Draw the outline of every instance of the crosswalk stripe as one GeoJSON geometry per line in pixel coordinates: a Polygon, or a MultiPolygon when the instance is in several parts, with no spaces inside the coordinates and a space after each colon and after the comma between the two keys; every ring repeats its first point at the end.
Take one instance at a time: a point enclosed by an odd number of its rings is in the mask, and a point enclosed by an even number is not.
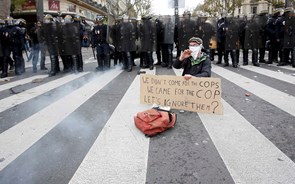
{"type": "Polygon", "coordinates": [[[3,91],[17,86],[26,84],[27,83],[31,82],[36,79],[43,79],[49,76],[47,75],[38,75],[30,77],[23,79],[19,80],[5,84],[1,85],[0,87],[0,91],[3,91]]]}
{"type": "MultiPolygon", "coordinates": [[[[95,78],[90,82],[86,84],[82,87],[72,92],[68,95],[52,104],[13,127],[0,134],[0,158],[5,158],[0,164],[0,171],[4,168],[48,132],[81,105],[85,102],[98,91],[122,72],[122,70],[118,69],[113,70],[105,73],[95,78]]],[[[75,77],[84,75],[74,75],[75,77]]]]}
{"type": "MultiPolygon", "coordinates": [[[[133,122],[133,116],[138,112],[150,108],[150,105],[140,105],[139,98],[140,89],[138,88],[140,80],[140,76],[137,76],[128,89],[107,123],[99,135],[97,139],[86,156],[70,182],[72,184],[77,183],[81,184],[86,183],[95,183],[99,182],[100,184],[107,183],[105,184],[114,183],[145,183],[145,177],[146,177],[148,153],[149,139],[136,129],[133,122]]],[[[155,70],[142,69],[142,71],[146,71],[146,73],[155,74],[155,70]]]]}
{"type": "Polygon", "coordinates": [[[1,104],[0,108],[0,112],[2,112],[10,108],[29,100],[38,96],[53,89],[63,85],[67,83],[83,76],[91,72],[81,72],[83,73],[75,74],[71,74],[66,76],[44,84],[28,90],[12,96],[6,98],[1,100],[0,103],[1,104]]]}
{"type": "Polygon", "coordinates": [[[249,66],[240,66],[241,68],[246,69],[250,71],[255,71],[253,72],[259,73],[266,76],[280,80],[288,83],[295,84],[295,77],[290,75],[285,74],[280,72],[273,71],[259,67],[251,66],[247,65],[249,66]]]}
{"type": "Polygon", "coordinates": [[[280,69],[278,68],[286,69],[290,70],[295,71],[295,68],[291,66],[287,65],[288,66],[277,66],[277,64],[270,64],[270,66],[277,67],[278,71],[280,69]]]}
{"type": "Polygon", "coordinates": [[[295,116],[295,97],[279,91],[261,83],[257,82],[253,80],[231,71],[215,65],[212,65],[212,71],[237,85],[253,94],[283,110],[292,115],[295,116]]]}
{"type": "Polygon", "coordinates": [[[199,116],[207,130],[223,160],[236,183],[249,183],[253,184],[270,183],[291,183],[295,181],[295,164],[271,142],[253,126],[249,122],[224,100],[222,102],[224,109],[224,114],[223,116],[204,114],[199,113],[199,116]]]}

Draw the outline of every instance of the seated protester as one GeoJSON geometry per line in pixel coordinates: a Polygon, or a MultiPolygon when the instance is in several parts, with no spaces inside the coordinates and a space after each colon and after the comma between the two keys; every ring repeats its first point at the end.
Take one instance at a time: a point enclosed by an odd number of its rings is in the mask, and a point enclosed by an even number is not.
{"type": "Polygon", "coordinates": [[[189,45],[189,49],[184,50],[181,54],[179,58],[177,58],[173,65],[174,68],[178,69],[182,68],[184,69],[182,75],[187,80],[191,78],[192,76],[197,77],[211,77],[211,64],[210,57],[204,52],[202,52],[202,47],[203,49],[202,43],[203,43],[202,39],[195,37],[193,37],[188,40],[189,45]]]}

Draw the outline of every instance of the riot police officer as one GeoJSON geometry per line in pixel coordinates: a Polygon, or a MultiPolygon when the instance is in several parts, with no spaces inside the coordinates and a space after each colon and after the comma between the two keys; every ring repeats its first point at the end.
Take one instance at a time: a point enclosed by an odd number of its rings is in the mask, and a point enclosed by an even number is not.
{"type": "Polygon", "coordinates": [[[22,55],[22,51],[24,44],[22,39],[24,35],[19,27],[14,25],[14,20],[12,17],[8,17],[4,20],[6,25],[1,31],[1,40],[2,46],[6,46],[3,49],[3,71],[0,78],[4,78],[8,76],[8,62],[11,54],[12,52],[15,63],[15,74],[17,75],[21,75],[22,73],[22,63],[21,65],[22,60],[21,59],[22,55]]]}
{"type": "Polygon", "coordinates": [[[48,50],[51,63],[51,69],[49,73],[49,77],[54,76],[60,71],[58,56],[58,51],[59,53],[58,46],[58,31],[57,24],[54,20],[52,16],[53,15],[47,14],[44,17],[44,23],[41,30],[40,34],[46,45],[48,50]]]}
{"type": "Polygon", "coordinates": [[[77,24],[78,28],[79,27],[80,43],[81,43],[80,47],[80,51],[77,55],[78,62],[77,63],[77,70],[80,72],[84,71],[83,70],[83,65],[82,48],[82,44],[85,33],[86,29],[85,31],[85,26],[81,21],[81,17],[79,15],[75,15],[74,20],[74,24],[77,24]]]}
{"type": "Polygon", "coordinates": [[[101,71],[105,69],[103,68],[109,69],[110,67],[110,60],[109,49],[110,51],[109,45],[107,41],[107,25],[103,23],[104,19],[104,16],[97,16],[96,19],[96,25],[93,30],[92,33],[93,38],[92,39],[92,47],[94,48],[96,47],[97,56],[98,68],[97,66],[96,70],[101,71]]]}
{"type": "Polygon", "coordinates": [[[224,54],[225,50],[225,37],[226,39],[225,32],[225,14],[223,14],[225,13],[221,14],[221,18],[217,21],[217,46],[218,58],[218,62],[215,64],[221,64],[222,62],[222,58],[224,54]]]}

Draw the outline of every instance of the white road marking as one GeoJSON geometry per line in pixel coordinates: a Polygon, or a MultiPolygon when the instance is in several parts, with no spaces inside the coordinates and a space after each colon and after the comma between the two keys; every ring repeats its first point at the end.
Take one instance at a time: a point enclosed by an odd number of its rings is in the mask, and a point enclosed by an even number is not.
{"type": "Polygon", "coordinates": [[[55,80],[36,87],[20,93],[14,95],[1,100],[0,101],[1,106],[0,107],[0,112],[2,112],[6,110],[22,103],[38,96],[53,89],[63,85],[67,83],[83,76],[89,73],[90,72],[81,72],[83,73],[75,74],[71,74],[61,78],[55,80]]]}
{"type": "Polygon", "coordinates": [[[76,109],[85,102],[91,97],[122,72],[123,71],[119,69],[115,69],[111,71],[98,76],[88,83],[59,100],[21,122],[11,128],[0,134],[0,158],[4,158],[0,163],[0,171],[19,156],[25,151],[29,148],[47,133],[76,109]]]}
{"type": "MultiPolygon", "coordinates": [[[[98,183],[102,184],[117,183],[145,183],[147,169],[147,165],[149,144],[149,138],[147,138],[135,127],[133,117],[137,112],[145,110],[151,107],[150,105],[140,105],[140,91],[139,87],[140,79],[139,74],[133,82],[127,91],[103,129],[73,177],[70,182],[71,184],[98,183]]],[[[141,69],[141,71],[146,71],[146,73],[155,74],[155,70],[141,69]]]]}

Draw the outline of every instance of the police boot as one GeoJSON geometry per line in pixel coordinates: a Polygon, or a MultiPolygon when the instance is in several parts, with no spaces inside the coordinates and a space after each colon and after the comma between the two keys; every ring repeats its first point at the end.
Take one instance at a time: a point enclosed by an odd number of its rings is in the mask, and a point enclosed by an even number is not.
{"type": "Polygon", "coordinates": [[[101,56],[99,55],[97,55],[97,59],[98,67],[96,67],[96,70],[99,71],[103,71],[103,61],[101,56]]]}
{"type": "Polygon", "coordinates": [[[157,59],[157,63],[154,65],[161,65],[161,51],[159,50],[156,51],[157,59]]]}
{"type": "Polygon", "coordinates": [[[14,60],[15,58],[15,74],[17,75],[21,75],[22,73],[22,69],[21,60],[19,56],[15,56],[14,60]]]}
{"type": "Polygon", "coordinates": [[[6,56],[3,60],[2,71],[1,78],[4,78],[8,76],[8,59],[6,56]]]}
{"type": "Polygon", "coordinates": [[[133,63],[130,52],[127,52],[127,72],[131,72],[132,70],[133,63]]]}
{"type": "Polygon", "coordinates": [[[108,70],[110,69],[110,55],[108,54],[106,54],[104,60],[104,65],[107,71],[108,70]]]}
{"type": "Polygon", "coordinates": [[[79,72],[78,71],[77,68],[78,70],[78,59],[77,55],[72,55],[72,59],[73,65],[72,71],[75,73],[79,72]]]}
{"type": "Polygon", "coordinates": [[[294,67],[295,69],[295,49],[294,47],[291,51],[291,61],[292,67],[294,67]]]}
{"type": "Polygon", "coordinates": [[[154,66],[152,55],[152,52],[147,52],[147,57],[149,64],[149,69],[152,70],[153,70],[154,66]]]}
{"type": "Polygon", "coordinates": [[[236,63],[238,67],[240,54],[240,49],[236,49],[236,63]]]}
{"type": "Polygon", "coordinates": [[[243,63],[244,67],[246,65],[248,65],[248,53],[249,53],[248,49],[243,49],[243,63]]]}
{"type": "Polygon", "coordinates": [[[215,64],[221,64],[222,62],[222,55],[223,55],[221,51],[218,51],[218,62],[215,64]]]}
{"type": "Polygon", "coordinates": [[[78,72],[83,72],[83,59],[82,54],[79,54],[78,57],[78,72]]]}
{"type": "Polygon", "coordinates": [[[232,54],[232,64],[234,68],[237,68],[238,64],[237,63],[237,54],[236,50],[233,50],[231,56],[232,54]]]}
{"type": "Polygon", "coordinates": [[[58,66],[56,66],[58,61],[57,60],[58,58],[56,56],[52,55],[50,55],[51,65],[51,71],[49,73],[49,77],[54,76],[56,75],[57,71],[56,72],[57,67],[58,66]]]}
{"type": "Polygon", "coordinates": [[[254,66],[258,66],[259,68],[260,64],[258,62],[258,50],[257,49],[253,49],[252,52],[252,63],[254,66]]]}
{"type": "Polygon", "coordinates": [[[173,55],[171,50],[168,50],[168,59],[167,57],[168,63],[168,67],[166,68],[171,69],[172,69],[172,65],[173,57],[172,59],[173,55]]]}
{"type": "Polygon", "coordinates": [[[265,53],[265,49],[263,48],[261,49],[259,49],[259,63],[266,63],[265,59],[264,61],[265,53]]]}
{"type": "Polygon", "coordinates": [[[287,54],[287,50],[283,50],[281,53],[280,61],[278,65],[276,66],[283,66],[287,65],[288,55],[287,54]]]}
{"type": "Polygon", "coordinates": [[[229,51],[225,51],[224,58],[225,64],[222,66],[226,67],[229,66],[229,61],[228,57],[229,55],[229,51]]]}

